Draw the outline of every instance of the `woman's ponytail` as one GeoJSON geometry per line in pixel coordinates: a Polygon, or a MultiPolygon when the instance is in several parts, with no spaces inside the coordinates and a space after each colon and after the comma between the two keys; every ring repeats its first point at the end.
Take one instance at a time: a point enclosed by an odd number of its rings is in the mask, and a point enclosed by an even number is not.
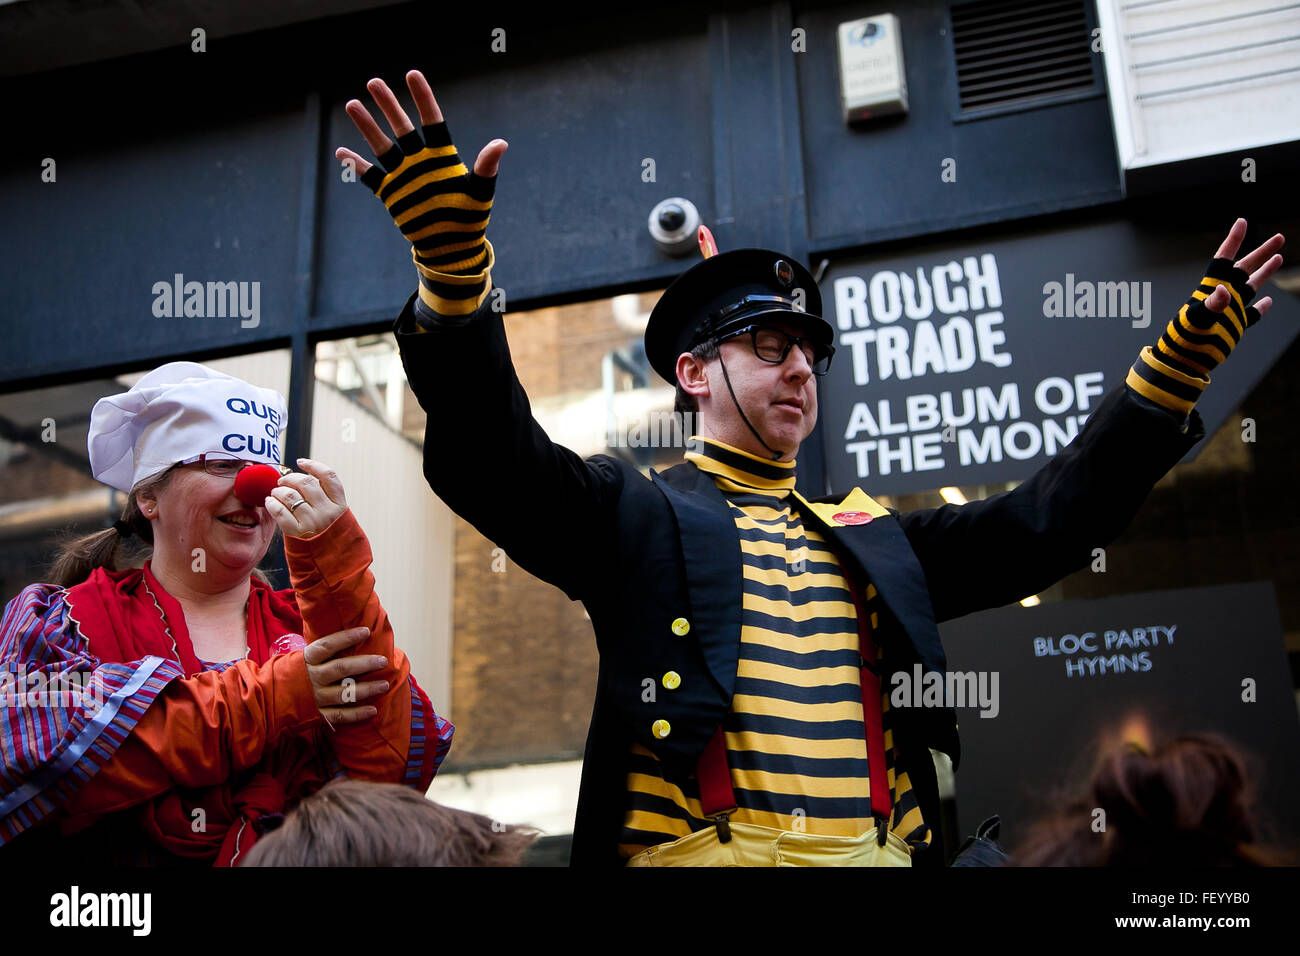
{"type": "Polygon", "coordinates": [[[159,475],[142,481],[128,496],[120,518],[112,527],[86,535],[65,540],[59,544],[47,580],[61,587],[68,588],[84,582],[94,570],[101,567],[111,571],[137,566],[151,554],[153,538],[151,522],[140,512],[136,496],[142,492],[156,493],[169,480],[171,468],[159,475]],[[140,547],[131,546],[138,540],[140,547]]]}

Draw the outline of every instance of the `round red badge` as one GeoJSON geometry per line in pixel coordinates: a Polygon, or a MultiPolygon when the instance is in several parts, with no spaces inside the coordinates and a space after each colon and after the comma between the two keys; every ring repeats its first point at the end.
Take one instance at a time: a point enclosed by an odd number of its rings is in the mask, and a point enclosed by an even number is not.
{"type": "Polygon", "coordinates": [[[833,515],[833,520],[838,523],[844,525],[860,525],[869,523],[873,520],[873,516],[869,513],[857,511],[846,511],[833,515]]]}

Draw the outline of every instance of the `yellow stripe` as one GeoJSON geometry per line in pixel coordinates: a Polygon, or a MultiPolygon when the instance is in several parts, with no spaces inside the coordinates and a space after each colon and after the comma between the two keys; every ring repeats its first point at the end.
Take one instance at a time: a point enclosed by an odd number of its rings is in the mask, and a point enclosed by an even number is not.
{"type": "Polygon", "coordinates": [[[739,662],[737,677],[768,680],[796,687],[809,688],[827,686],[850,685],[856,687],[860,685],[860,675],[857,667],[848,665],[801,670],[777,664],[747,659],[742,656],[739,662]]]}
{"type": "MultiPolygon", "coordinates": [[[[788,564],[798,559],[796,552],[802,549],[789,547],[790,542],[773,542],[747,539],[742,536],[740,542],[743,553],[759,556],[768,556],[785,557],[788,564]]],[[[833,553],[828,551],[822,552],[807,548],[804,557],[809,560],[816,560],[826,563],[835,563],[833,553]]]]}
{"type": "Polygon", "coordinates": [[[868,831],[875,825],[874,820],[858,818],[822,818],[807,816],[796,817],[792,814],[787,814],[741,809],[730,818],[735,822],[751,824],[789,831],[801,830],[809,834],[852,837],[868,831]]]}
{"type": "Polygon", "coordinates": [[[741,789],[756,790],[774,794],[786,794],[829,799],[867,797],[869,788],[869,779],[865,777],[823,778],[755,770],[739,770],[732,768],[734,786],[741,789]]]}
{"type": "Polygon", "coordinates": [[[769,556],[788,557],[789,549],[784,542],[780,543],[761,541],[752,541],[742,538],[740,543],[743,553],[759,556],[769,556]]]}
{"type": "Polygon", "coordinates": [[[1181,383],[1202,391],[1209,383],[1209,379],[1205,377],[1197,377],[1191,376],[1161,361],[1155,354],[1151,347],[1147,346],[1142,349],[1141,358],[1148,366],[1181,383]]]}
{"type": "MultiPolygon", "coordinates": [[[[485,249],[468,258],[440,264],[440,270],[461,272],[470,269],[481,272],[481,268],[487,257],[485,249]]],[[[417,262],[417,267],[422,273],[426,270],[433,272],[432,268],[417,262]]],[[[439,254],[448,251],[456,251],[448,247],[435,250],[439,254]]],[[[476,241],[470,245],[477,246],[480,244],[476,241]]]]}
{"type": "MultiPolygon", "coordinates": [[[[1198,370],[1204,375],[1209,375],[1209,368],[1200,361],[1175,352],[1167,345],[1163,336],[1157,342],[1153,350],[1153,355],[1157,355],[1162,358],[1166,356],[1171,360],[1187,365],[1198,370]]],[[[1177,337],[1171,335],[1171,339],[1177,337]]]]}
{"type": "Polygon", "coordinates": [[[729,751],[744,752],[755,752],[768,754],[791,753],[790,744],[797,740],[800,756],[817,759],[867,759],[865,737],[840,738],[825,740],[794,738],[785,735],[762,733],[752,731],[726,732],[726,742],[729,751]]]}
{"type": "Polygon", "coordinates": [[[1230,301],[1223,314],[1228,316],[1233,322],[1239,337],[1245,332],[1244,322],[1246,311],[1246,306],[1238,293],[1229,281],[1206,277],[1201,281],[1207,285],[1217,286],[1222,285],[1228,290],[1230,301]]]}
{"type": "Polygon", "coordinates": [[[1192,324],[1186,317],[1187,306],[1183,306],[1176,322],[1172,322],[1168,330],[1172,338],[1179,344],[1189,349],[1209,355],[1219,362],[1225,361],[1234,344],[1227,334],[1217,323],[1209,329],[1201,329],[1192,324]],[[1223,344],[1218,346],[1193,342],[1182,335],[1184,331],[1190,334],[1210,334],[1218,338],[1223,344]]]}
{"type": "Polygon", "coordinates": [[[623,824],[625,828],[641,830],[657,833],[667,833],[677,837],[685,836],[692,832],[688,823],[678,818],[637,809],[633,809],[626,816],[623,824]]]}
{"type": "Polygon", "coordinates": [[[808,542],[809,549],[815,546],[829,554],[829,549],[809,539],[805,529],[794,519],[779,517],[773,521],[757,520],[747,513],[747,508],[742,511],[738,509],[733,516],[737,528],[743,532],[759,532],[765,534],[782,535],[788,542],[802,539],[808,542]]]}
{"type": "Polygon", "coordinates": [[[790,513],[788,505],[784,503],[784,498],[771,497],[772,504],[754,502],[740,505],[731,500],[729,503],[733,510],[752,518],[775,522],[784,520],[789,521],[790,513]]]}
{"type": "Polygon", "coordinates": [[[746,609],[763,613],[786,620],[801,623],[821,617],[855,618],[855,610],[852,602],[842,601],[811,601],[805,604],[796,606],[785,600],[774,600],[745,592],[743,596],[743,605],[746,609]]]}
{"type": "Polygon", "coordinates": [[[781,699],[739,694],[733,698],[733,710],[739,713],[747,713],[762,716],[776,716],[813,723],[820,723],[845,720],[862,721],[863,715],[861,699],[831,703],[805,704],[781,699]]]}
{"type": "MultiPolygon", "coordinates": [[[[390,209],[398,201],[432,182],[438,182],[451,178],[468,176],[468,170],[464,163],[457,164],[425,172],[409,182],[396,191],[389,195],[384,204],[390,209]]],[[[427,157],[417,154],[416,161],[427,157]]]]}
{"type": "Polygon", "coordinates": [[[432,280],[450,285],[472,285],[481,280],[487,280],[487,286],[490,287],[490,272],[495,265],[494,250],[490,241],[483,239],[488,258],[484,267],[480,272],[469,275],[455,275],[432,269],[424,265],[419,261],[417,252],[412,245],[411,250],[412,259],[421,275],[432,280]]]}
{"type": "MultiPolygon", "coordinates": [[[[425,239],[431,236],[452,233],[466,233],[486,229],[490,217],[486,217],[480,221],[465,223],[445,221],[433,223],[426,227],[406,237],[413,242],[425,239]]],[[[409,220],[415,216],[405,217],[409,220]]]]}
{"type": "Polygon", "coordinates": [[[642,793],[667,799],[678,806],[685,808],[693,817],[699,818],[703,816],[702,805],[698,799],[687,799],[679,788],[660,777],[634,772],[628,774],[626,786],[628,790],[642,793]]]}
{"type": "Polygon", "coordinates": [[[742,642],[752,643],[793,653],[802,654],[824,651],[849,649],[857,650],[859,645],[858,633],[849,631],[821,633],[814,635],[802,636],[786,634],[766,628],[749,625],[743,625],[742,630],[742,642]]]}
{"type": "Polygon", "coordinates": [[[489,282],[481,295],[473,299],[445,299],[420,284],[418,291],[421,301],[433,311],[442,315],[465,315],[474,312],[483,302],[491,290],[489,282]]]}
{"type": "Polygon", "coordinates": [[[893,828],[893,832],[903,835],[907,834],[921,825],[924,821],[920,808],[918,806],[908,810],[893,828]]]}
{"type": "Polygon", "coordinates": [[[1142,379],[1131,367],[1126,378],[1126,384],[1139,394],[1162,406],[1171,410],[1185,415],[1190,414],[1192,403],[1181,400],[1165,391],[1154,386],[1142,379]]]}
{"type": "MultiPolygon", "coordinates": [[[[768,586],[785,587],[793,593],[809,588],[839,587],[847,592],[842,574],[827,572],[814,572],[790,573],[781,568],[769,569],[760,569],[747,565],[742,565],[742,575],[744,579],[768,586]]],[[[810,561],[817,560],[810,554],[806,557],[810,561]]]]}

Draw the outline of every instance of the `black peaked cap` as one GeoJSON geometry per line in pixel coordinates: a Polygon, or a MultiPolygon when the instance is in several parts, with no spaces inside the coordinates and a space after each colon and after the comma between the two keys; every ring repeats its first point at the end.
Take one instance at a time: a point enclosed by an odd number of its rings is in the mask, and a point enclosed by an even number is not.
{"type": "Polygon", "coordinates": [[[750,324],[759,317],[779,315],[783,319],[802,323],[816,340],[832,345],[835,331],[821,315],[822,305],[819,289],[808,269],[787,255],[764,249],[741,249],[713,255],[689,268],[666,289],[652,311],[645,332],[645,346],[650,365],[669,383],[677,385],[676,364],[678,357],[717,333],[750,324]],[[711,317],[751,296],[779,296],[782,302],[753,302],[719,319],[711,317]],[[796,309],[795,289],[803,290],[803,310],[796,309]]]}

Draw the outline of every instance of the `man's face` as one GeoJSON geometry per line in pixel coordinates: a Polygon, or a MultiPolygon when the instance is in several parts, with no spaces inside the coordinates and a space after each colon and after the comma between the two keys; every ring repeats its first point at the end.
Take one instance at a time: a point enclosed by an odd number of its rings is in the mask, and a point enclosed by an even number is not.
{"type": "MultiPolygon", "coordinates": [[[[719,348],[721,359],[710,360],[706,365],[709,387],[709,398],[700,402],[702,432],[762,458],[770,458],[772,454],[760,445],[735,409],[738,404],[753,427],[772,450],[782,452],[782,460],[790,460],[796,456],[800,445],[816,424],[818,410],[816,380],[802,347],[791,347],[784,361],[778,364],[763,360],[755,354],[753,339],[749,333],[722,342],[719,348]],[[736,403],[732,402],[720,363],[725,362],[736,403]]],[[[779,329],[793,336],[805,337],[808,331],[800,322],[764,316],[756,324],[779,329]]]]}

